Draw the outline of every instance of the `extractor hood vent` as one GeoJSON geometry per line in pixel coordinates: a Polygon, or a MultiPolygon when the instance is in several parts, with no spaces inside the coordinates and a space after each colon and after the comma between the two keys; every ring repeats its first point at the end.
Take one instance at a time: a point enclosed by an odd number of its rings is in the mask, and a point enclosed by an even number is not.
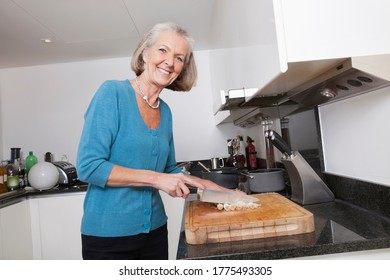
{"type": "Polygon", "coordinates": [[[226,110],[253,109],[238,119],[233,120],[235,125],[243,127],[248,127],[259,124],[261,120],[268,117],[275,118],[281,118],[299,112],[311,109],[316,106],[322,105],[341,100],[390,86],[390,54],[370,56],[334,59],[327,61],[318,61],[296,62],[289,63],[288,70],[277,77],[265,87],[260,89],[253,88],[247,89],[240,89],[225,91],[221,91],[221,106],[214,108],[217,111],[226,110]],[[316,69],[325,69],[320,72],[316,71],[316,75],[310,75],[310,69],[314,69],[317,64],[320,65],[328,64],[326,68],[317,67],[316,69]],[[292,89],[288,87],[294,81],[296,86],[292,89]],[[305,82],[304,73],[310,77],[305,82]],[[281,92],[276,89],[285,88],[285,92],[281,92]]]}
{"type": "MultiPolygon", "coordinates": [[[[385,87],[390,86],[390,82],[385,71],[377,70],[376,65],[372,65],[366,69],[369,71],[364,71],[366,63],[359,63],[359,58],[350,58],[333,67],[326,72],[314,79],[305,83],[290,91],[280,100],[280,105],[284,102],[291,101],[296,102],[302,108],[311,108],[315,106],[330,102],[333,102],[359,95],[364,93],[369,92],[385,87]]],[[[369,60],[366,56],[365,58],[360,58],[360,61],[371,61],[373,64],[371,56],[369,60]]],[[[383,63],[383,61],[377,63],[379,64],[383,63]]]]}

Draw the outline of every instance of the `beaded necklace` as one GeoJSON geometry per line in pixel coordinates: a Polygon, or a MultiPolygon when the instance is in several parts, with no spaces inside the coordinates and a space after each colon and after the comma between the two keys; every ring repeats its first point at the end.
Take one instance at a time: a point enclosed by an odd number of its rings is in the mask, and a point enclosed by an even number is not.
{"type": "Polygon", "coordinates": [[[135,77],[135,81],[140,93],[144,101],[153,109],[158,109],[160,105],[160,101],[161,100],[157,99],[157,105],[155,106],[152,105],[148,100],[147,96],[146,96],[141,88],[139,83],[137,77],[135,77]]]}

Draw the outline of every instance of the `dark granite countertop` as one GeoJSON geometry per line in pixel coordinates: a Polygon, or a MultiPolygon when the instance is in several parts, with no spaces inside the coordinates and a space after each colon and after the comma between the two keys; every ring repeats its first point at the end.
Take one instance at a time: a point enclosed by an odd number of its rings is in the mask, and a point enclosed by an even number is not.
{"type": "MultiPolygon", "coordinates": [[[[337,198],[332,202],[302,206],[314,214],[315,231],[311,233],[277,237],[199,245],[186,244],[184,232],[181,232],[177,255],[177,259],[284,259],[300,257],[361,251],[375,249],[390,248],[390,187],[355,180],[326,174],[326,182],[337,198]]],[[[287,192],[284,196],[289,197],[287,192]]]]}
{"type": "Polygon", "coordinates": [[[308,210],[314,214],[315,228],[315,232],[307,234],[301,234],[288,236],[219,243],[199,245],[192,245],[186,244],[184,232],[181,233],[177,257],[179,259],[282,259],[307,256],[312,256],[374,249],[385,248],[390,248],[390,219],[344,201],[338,199],[334,202],[305,206],[304,208],[308,210]]]}
{"type": "MultiPolygon", "coordinates": [[[[302,206],[314,214],[315,231],[311,233],[240,241],[198,245],[186,244],[184,232],[181,231],[177,255],[177,259],[267,259],[271,260],[342,253],[386,248],[390,248],[390,187],[329,174],[318,173],[332,191],[337,199],[333,202],[302,206]]],[[[285,197],[289,198],[289,191],[286,187],[285,197]]]]}

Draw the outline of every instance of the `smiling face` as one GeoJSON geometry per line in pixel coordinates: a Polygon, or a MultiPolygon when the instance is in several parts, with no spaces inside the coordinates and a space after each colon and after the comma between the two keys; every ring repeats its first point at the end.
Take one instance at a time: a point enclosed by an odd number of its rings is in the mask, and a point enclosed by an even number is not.
{"type": "Polygon", "coordinates": [[[155,44],[145,50],[143,54],[143,59],[145,63],[144,68],[145,69],[144,74],[148,77],[149,82],[160,88],[164,88],[171,84],[180,74],[184,66],[187,55],[188,57],[189,47],[187,41],[182,37],[174,32],[167,31],[161,33],[155,44]]]}

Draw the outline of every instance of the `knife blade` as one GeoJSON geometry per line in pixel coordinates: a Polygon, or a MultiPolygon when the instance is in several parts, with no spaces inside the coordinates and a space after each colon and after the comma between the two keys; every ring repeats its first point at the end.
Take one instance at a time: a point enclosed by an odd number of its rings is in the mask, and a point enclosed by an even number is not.
{"type": "Polygon", "coordinates": [[[229,192],[213,190],[205,189],[200,192],[200,201],[204,202],[219,203],[228,203],[243,202],[247,203],[251,202],[255,202],[259,201],[259,199],[255,197],[248,195],[245,193],[239,191],[229,192]]]}

